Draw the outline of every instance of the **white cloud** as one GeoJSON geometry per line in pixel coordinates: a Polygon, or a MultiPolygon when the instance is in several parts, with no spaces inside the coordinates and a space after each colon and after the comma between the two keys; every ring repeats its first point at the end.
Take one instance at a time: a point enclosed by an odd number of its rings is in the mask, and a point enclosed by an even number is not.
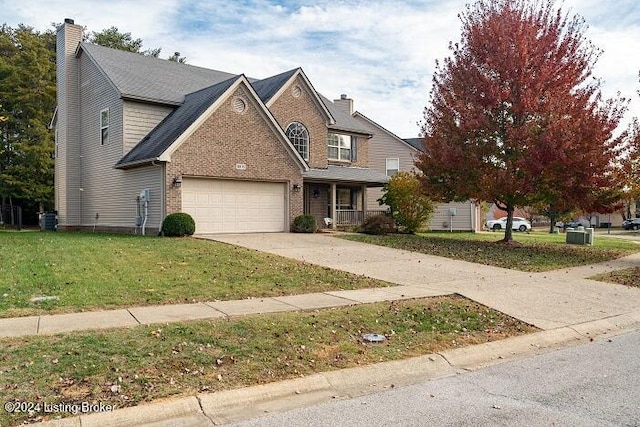
{"type": "MultiPolygon", "coordinates": [[[[141,0],[135,1],[24,0],[20,2],[0,0],[0,9],[9,25],[26,24],[40,30],[50,29],[51,22],[60,22],[67,17],[95,32],[113,26],[143,40],[145,48],[161,47],[163,58],[177,51],[187,58],[188,63],[263,78],[301,65],[318,91],[332,99],[345,92],[353,98],[357,109],[404,138],[417,135],[423,108],[427,103],[435,61],[449,56],[448,43],[459,40],[461,23],[458,17],[468,0],[345,0],[341,1],[321,0],[276,1],[260,0],[141,0]]],[[[632,114],[640,116],[639,98],[636,93],[640,60],[634,51],[640,42],[640,12],[635,0],[604,2],[600,0],[565,0],[563,8],[584,16],[590,25],[586,35],[604,51],[595,72],[605,83],[603,90],[608,97],[619,91],[632,99],[632,114]]]]}

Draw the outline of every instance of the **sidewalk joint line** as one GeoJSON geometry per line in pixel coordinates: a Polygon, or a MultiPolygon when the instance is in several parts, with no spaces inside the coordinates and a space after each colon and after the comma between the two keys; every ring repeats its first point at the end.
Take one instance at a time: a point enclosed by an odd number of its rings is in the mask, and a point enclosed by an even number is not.
{"type": "Polygon", "coordinates": [[[443,358],[444,360],[450,367],[455,368],[456,368],[447,358],[445,355],[440,352],[433,353],[443,358]]]}
{"type": "Polygon", "coordinates": [[[40,334],[40,323],[42,316],[38,316],[36,326],[36,335],[40,334]]]}
{"type": "MultiPolygon", "coordinates": [[[[345,297],[338,295],[329,294],[328,292],[338,292],[336,291],[325,291],[321,293],[323,294],[332,297],[339,298],[348,302],[353,303],[355,303],[351,305],[356,305],[363,304],[363,302],[355,300],[345,297]]],[[[341,306],[332,306],[332,308],[339,307],[341,306]]],[[[366,290],[370,290],[370,287],[369,289],[366,290]]]]}
{"type": "Polygon", "coordinates": [[[205,411],[203,407],[202,402],[199,396],[197,394],[193,397],[195,397],[198,403],[199,409],[203,416],[209,420],[213,426],[217,425],[217,424],[205,411]]]}
{"type": "Polygon", "coordinates": [[[142,325],[142,324],[130,310],[130,308],[127,308],[126,310],[131,316],[138,324],[138,325],[142,325]]]}

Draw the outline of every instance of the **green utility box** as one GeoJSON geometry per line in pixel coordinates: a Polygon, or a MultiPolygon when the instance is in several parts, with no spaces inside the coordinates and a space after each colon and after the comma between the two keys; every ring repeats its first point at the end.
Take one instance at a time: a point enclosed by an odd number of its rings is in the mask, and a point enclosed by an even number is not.
{"type": "Polygon", "coordinates": [[[591,228],[585,230],[581,230],[567,229],[566,234],[566,244],[587,245],[593,245],[594,239],[594,230],[591,228]]]}

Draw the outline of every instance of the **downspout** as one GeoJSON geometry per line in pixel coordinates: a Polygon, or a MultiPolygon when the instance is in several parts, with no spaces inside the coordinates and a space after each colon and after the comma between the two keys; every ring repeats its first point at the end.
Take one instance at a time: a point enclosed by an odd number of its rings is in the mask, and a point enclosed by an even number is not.
{"type": "Polygon", "coordinates": [[[141,235],[145,236],[145,230],[147,221],[148,213],[148,201],[145,197],[145,199],[143,203],[144,209],[143,220],[141,228],[141,235]]]}

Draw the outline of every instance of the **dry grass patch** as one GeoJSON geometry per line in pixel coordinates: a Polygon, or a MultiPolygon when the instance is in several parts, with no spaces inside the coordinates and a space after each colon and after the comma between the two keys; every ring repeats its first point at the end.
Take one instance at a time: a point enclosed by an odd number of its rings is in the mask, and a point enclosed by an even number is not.
{"type": "MultiPolygon", "coordinates": [[[[0,400],[60,403],[98,402],[124,407],[165,397],[190,395],[272,382],[332,370],[427,354],[446,349],[497,340],[534,331],[534,327],[461,297],[451,296],[361,305],[316,311],[247,316],[227,321],[223,320],[201,321],[113,330],[0,340],[0,400]],[[362,333],[383,333],[388,339],[383,343],[367,343],[362,341],[362,333]]],[[[0,425],[42,420],[44,414],[0,414],[0,425]]]]}
{"type": "Polygon", "coordinates": [[[514,232],[515,244],[507,245],[498,240],[503,237],[503,233],[441,233],[436,232],[416,235],[405,235],[401,234],[377,236],[358,234],[344,235],[342,238],[373,244],[487,265],[529,272],[539,272],[603,262],[640,252],[640,246],[630,241],[600,236],[596,236],[594,246],[581,246],[565,244],[565,234],[534,233],[528,234],[514,232]]]}
{"type": "Polygon", "coordinates": [[[636,287],[640,288],[640,267],[635,267],[601,274],[591,277],[591,279],[606,282],[614,283],[623,285],[631,287],[636,287]]]}

